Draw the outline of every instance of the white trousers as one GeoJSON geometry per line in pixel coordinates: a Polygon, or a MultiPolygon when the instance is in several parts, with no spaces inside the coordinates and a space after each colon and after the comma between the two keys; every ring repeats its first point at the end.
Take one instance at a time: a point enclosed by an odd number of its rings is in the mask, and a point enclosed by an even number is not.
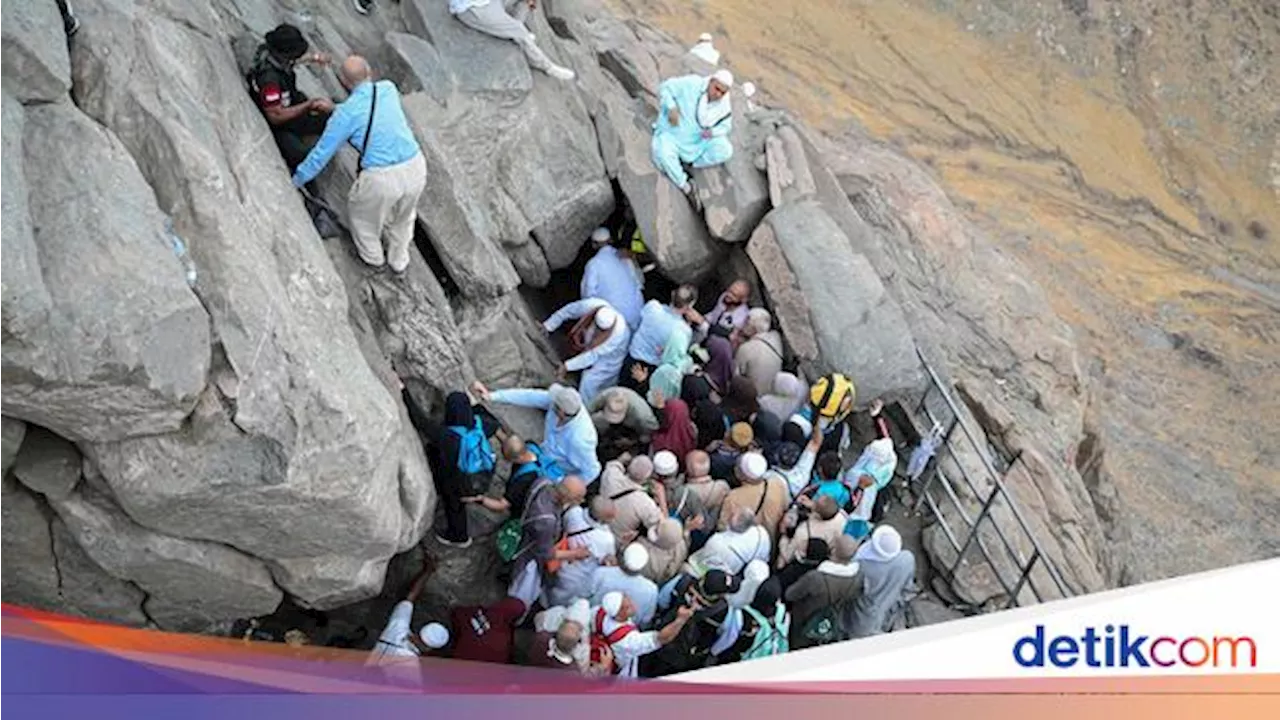
{"type": "Polygon", "coordinates": [[[380,267],[386,263],[396,272],[403,272],[409,263],[409,247],[413,240],[417,203],[426,183],[426,168],[424,156],[420,152],[414,158],[393,166],[366,168],[357,178],[350,189],[348,197],[348,207],[353,238],[361,259],[370,266],[380,267]],[[382,241],[384,234],[387,240],[385,254],[382,241]]]}
{"type": "Polygon", "coordinates": [[[534,37],[525,24],[530,10],[525,0],[515,0],[508,5],[513,5],[512,14],[508,12],[502,0],[490,0],[486,4],[471,8],[456,16],[462,23],[475,30],[502,39],[510,40],[521,46],[532,68],[544,71],[552,65],[551,61],[534,41],[534,37]]]}

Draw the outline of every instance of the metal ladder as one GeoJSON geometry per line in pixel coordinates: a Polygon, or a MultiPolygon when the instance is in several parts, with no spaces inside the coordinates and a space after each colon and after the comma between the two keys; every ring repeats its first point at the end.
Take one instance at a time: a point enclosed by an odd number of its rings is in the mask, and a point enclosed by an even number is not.
{"type": "Polygon", "coordinates": [[[956,560],[948,567],[939,569],[942,579],[954,588],[956,574],[974,546],[1008,597],[1007,608],[1023,604],[1019,599],[1026,587],[1038,603],[1055,597],[1045,595],[1033,574],[1047,575],[1060,597],[1070,597],[1072,593],[1052,559],[1044,551],[1006,485],[1006,479],[1019,463],[1021,453],[1009,459],[1004,473],[998,471],[987,450],[984,435],[974,432],[964,420],[948,389],[918,348],[917,354],[929,378],[929,384],[909,418],[922,438],[935,426],[945,428],[943,439],[933,459],[912,486],[918,496],[913,509],[917,514],[927,505],[956,554],[956,560]],[[956,479],[943,472],[940,461],[943,453],[949,453],[960,471],[962,481],[973,498],[983,498],[983,493],[958,457],[954,445],[958,442],[967,442],[982,460],[991,486],[977,515],[973,516],[957,493],[956,479]],[[1004,529],[991,518],[991,511],[999,503],[1004,504],[1016,520],[1016,527],[1004,529]],[[1010,540],[1007,531],[1022,534],[1033,549],[1027,558],[1010,540]],[[945,502],[953,505],[964,527],[952,527],[942,509],[945,502]],[[994,529],[1000,543],[990,543],[980,535],[984,522],[994,529]],[[935,395],[943,400],[946,410],[930,408],[929,399],[935,395]],[[1011,566],[1016,569],[1016,578],[1005,572],[1011,566]],[[1034,573],[1038,566],[1043,573],[1034,573]]]}

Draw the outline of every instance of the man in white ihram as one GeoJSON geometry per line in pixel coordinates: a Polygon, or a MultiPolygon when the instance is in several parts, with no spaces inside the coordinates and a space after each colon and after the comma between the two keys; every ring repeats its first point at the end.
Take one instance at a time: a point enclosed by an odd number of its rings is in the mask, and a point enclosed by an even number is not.
{"type": "Polygon", "coordinates": [[[572,80],[576,77],[573,71],[552,62],[536,44],[535,37],[528,29],[525,24],[531,11],[537,8],[537,0],[449,0],[449,11],[462,23],[473,29],[497,38],[514,41],[523,50],[531,67],[544,72],[552,77],[563,80],[572,80]]]}
{"type": "Polygon", "coordinates": [[[555,332],[568,320],[578,320],[569,334],[577,354],[563,362],[557,372],[562,376],[568,371],[582,371],[579,393],[584,404],[590,404],[601,391],[617,384],[619,373],[628,354],[631,332],[625,319],[605,301],[597,298],[586,298],[568,304],[558,310],[542,324],[547,333],[555,332]]]}

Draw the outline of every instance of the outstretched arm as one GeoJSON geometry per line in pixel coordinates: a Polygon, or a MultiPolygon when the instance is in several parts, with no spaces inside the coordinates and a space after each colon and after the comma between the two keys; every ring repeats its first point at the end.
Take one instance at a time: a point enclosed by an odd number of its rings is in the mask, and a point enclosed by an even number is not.
{"type": "Polygon", "coordinates": [[[566,320],[582,318],[601,304],[599,300],[591,298],[584,298],[567,304],[559,309],[546,320],[542,325],[547,332],[555,332],[566,320]]]}
{"type": "Polygon", "coordinates": [[[305,159],[298,167],[293,177],[294,187],[301,187],[315,178],[330,161],[342,143],[350,138],[356,130],[352,115],[339,108],[329,117],[322,135],[305,159]]]}
{"type": "Polygon", "coordinates": [[[516,388],[510,389],[493,391],[488,394],[488,401],[493,402],[545,410],[551,407],[550,394],[547,390],[516,388]]]}

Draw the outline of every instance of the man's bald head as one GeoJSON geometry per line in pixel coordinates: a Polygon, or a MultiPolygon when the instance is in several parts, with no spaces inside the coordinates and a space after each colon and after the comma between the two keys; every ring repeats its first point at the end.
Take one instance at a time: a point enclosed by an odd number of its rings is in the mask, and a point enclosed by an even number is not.
{"type": "Polygon", "coordinates": [[[526,443],[521,437],[513,433],[508,435],[503,442],[502,449],[504,458],[510,462],[517,462],[526,451],[526,443]]]}
{"type": "Polygon", "coordinates": [[[569,507],[579,504],[584,499],[586,492],[586,484],[580,476],[568,475],[553,488],[560,506],[569,507]]]}
{"type": "Polygon", "coordinates": [[[349,88],[354,88],[363,82],[369,79],[371,72],[369,64],[362,56],[356,55],[350,55],[343,63],[341,69],[341,74],[344,84],[349,88]]]}

